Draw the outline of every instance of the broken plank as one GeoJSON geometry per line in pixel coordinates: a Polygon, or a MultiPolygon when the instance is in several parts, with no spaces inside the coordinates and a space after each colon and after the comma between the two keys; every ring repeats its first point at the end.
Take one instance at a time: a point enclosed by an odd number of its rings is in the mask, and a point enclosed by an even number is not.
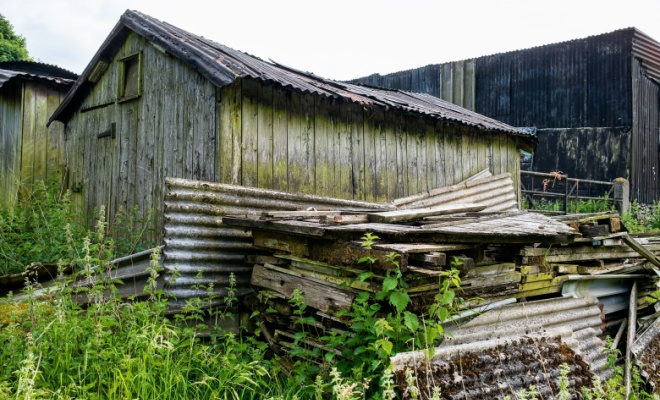
{"type": "Polygon", "coordinates": [[[302,290],[306,304],[323,312],[327,313],[331,313],[341,310],[349,310],[356,295],[353,291],[338,288],[323,281],[313,278],[305,277],[297,273],[266,264],[267,265],[255,265],[253,269],[251,284],[255,286],[267,289],[281,294],[290,299],[295,289],[302,290]]]}
{"type": "Polygon", "coordinates": [[[429,208],[390,211],[374,213],[368,213],[369,220],[373,222],[388,223],[407,222],[429,216],[466,212],[473,212],[480,211],[486,208],[486,206],[473,203],[467,203],[463,204],[459,204],[445,205],[429,208]]]}
{"type": "Polygon", "coordinates": [[[621,237],[625,243],[646,259],[652,264],[657,267],[660,267],[660,259],[654,254],[646,247],[642,245],[629,235],[625,235],[621,237]]]}

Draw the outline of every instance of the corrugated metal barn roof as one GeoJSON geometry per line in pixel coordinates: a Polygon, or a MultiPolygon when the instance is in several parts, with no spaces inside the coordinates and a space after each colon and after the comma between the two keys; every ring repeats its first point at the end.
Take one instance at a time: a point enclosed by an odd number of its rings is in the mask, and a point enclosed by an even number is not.
{"type": "Polygon", "coordinates": [[[110,60],[119,44],[123,41],[130,31],[140,34],[167,52],[185,62],[218,87],[223,87],[240,78],[251,78],[300,91],[333,98],[337,98],[375,108],[387,108],[461,123],[489,131],[500,131],[534,141],[534,136],[503,123],[468,110],[426,94],[370,88],[321,78],[311,73],[306,73],[272,62],[267,62],[251,55],[230,48],[135,11],[127,10],[85,70],[70,92],[52,116],[50,121],[59,120],[64,122],[70,118],[78,104],[86,95],[93,85],[88,79],[98,62],[110,60]]]}
{"type": "Polygon", "coordinates": [[[55,66],[41,63],[25,61],[14,61],[12,62],[0,62],[0,88],[7,82],[14,78],[19,77],[30,80],[42,81],[57,86],[71,87],[79,75],[55,66]]]}

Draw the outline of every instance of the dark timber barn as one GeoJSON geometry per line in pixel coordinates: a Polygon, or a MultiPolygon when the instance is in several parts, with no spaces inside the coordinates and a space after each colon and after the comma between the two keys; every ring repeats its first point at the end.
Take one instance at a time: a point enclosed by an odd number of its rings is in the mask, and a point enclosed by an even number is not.
{"type": "Polygon", "coordinates": [[[110,219],[119,207],[138,206],[141,210],[156,209],[161,229],[165,176],[360,200],[384,201],[459,182],[489,167],[493,175],[509,171],[517,182],[520,148],[533,148],[535,141],[533,135],[426,94],[367,88],[325,79],[242,53],[135,11],[126,11],[50,120],[63,122],[66,127],[66,159],[70,170],[69,185],[76,203],[87,212],[106,204],[110,219]]]}
{"type": "Polygon", "coordinates": [[[660,44],[634,27],[582,39],[454,62],[432,65],[382,76],[377,74],[352,81],[373,86],[425,92],[516,127],[536,128],[540,145],[534,155],[532,169],[541,172],[561,171],[571,177],[609,181],[621,177],[629,179],[632,198],[644,203],[660,200],[659,172],[660,100],[660,44]]]}
{"type": "Polygon", "coordinates": [[[66,173],[64,165],[64,131],[62,123],[52,124],[48,129],[46,126],[49,118],[71,87],[78,76],[73,73],[51,65],[33,62],[0,62],[0,205],[11,206],[16,200],[20,182],[30,183],[37,179],[55,178],[62,179],[66,173]]]}

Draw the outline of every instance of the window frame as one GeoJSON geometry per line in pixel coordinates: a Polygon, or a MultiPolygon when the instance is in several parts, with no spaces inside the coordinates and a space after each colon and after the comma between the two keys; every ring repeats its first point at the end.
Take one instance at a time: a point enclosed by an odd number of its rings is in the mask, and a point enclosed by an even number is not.
{"type": "Polygon", "coordinates": [[[123,57],[118,60],[118,71],[117,98],[119,103],[130,101],[141,97],[143,88],[142,69],[142,52],[136,52],[123,57]],[[128,63],[135,60],[137,61],[137,89],[136,93],[126,96],[126,72],[128,63]]]}

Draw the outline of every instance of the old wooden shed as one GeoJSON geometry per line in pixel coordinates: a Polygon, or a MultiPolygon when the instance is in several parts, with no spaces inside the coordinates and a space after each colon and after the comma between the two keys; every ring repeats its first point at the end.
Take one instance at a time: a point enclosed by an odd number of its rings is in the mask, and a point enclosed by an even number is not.
{"type": "Polygon", "coordinates": [[[53,124],[46,128],[48,120],[75,81],[78,75],[57,67],[41,63],[20,61],[22,62],[0,62],[0,205],[8,206],[14,203],[17,197],[20,182],[29,182],[50,177],[61,179],[64,169],[64,129],[61,123],[53,124]]]}
{"type": "Polygon", "coordinates": [[[425,92],[517,127],[533,127],[537,129],[539,145],[533,159],[532,169],[541,172],[562,171],[572,177],[609,181],[622,176],[630,181],[632,198],[644,203],[660,200],[659,158],[660,114],[660,43],[634,27],[576,40],[442,64],[437,64],[381,76],[377,74],[352,81],[376,86],[425,92]]]}
{"type": "MultiPolygon", "coordinates": [[[[71,172],[69,182],[75,200],[88,212],[102,204],[109,206],[110,217],[119,207],[162,208],[165,176],[362,200],[383,201],[456,183],[488,167],[493,174],[511,172],[515,178],[519,169],[518,147],[534,147],[535,137],[520,130],[426,94],[367,88],[330,80],[250,56],[138,12],[126,11],[50,120],[66,124],[66,159],[71,172]]],[[[158,212],[158,228],[162,227],[162,213],[158,212]]]]}

